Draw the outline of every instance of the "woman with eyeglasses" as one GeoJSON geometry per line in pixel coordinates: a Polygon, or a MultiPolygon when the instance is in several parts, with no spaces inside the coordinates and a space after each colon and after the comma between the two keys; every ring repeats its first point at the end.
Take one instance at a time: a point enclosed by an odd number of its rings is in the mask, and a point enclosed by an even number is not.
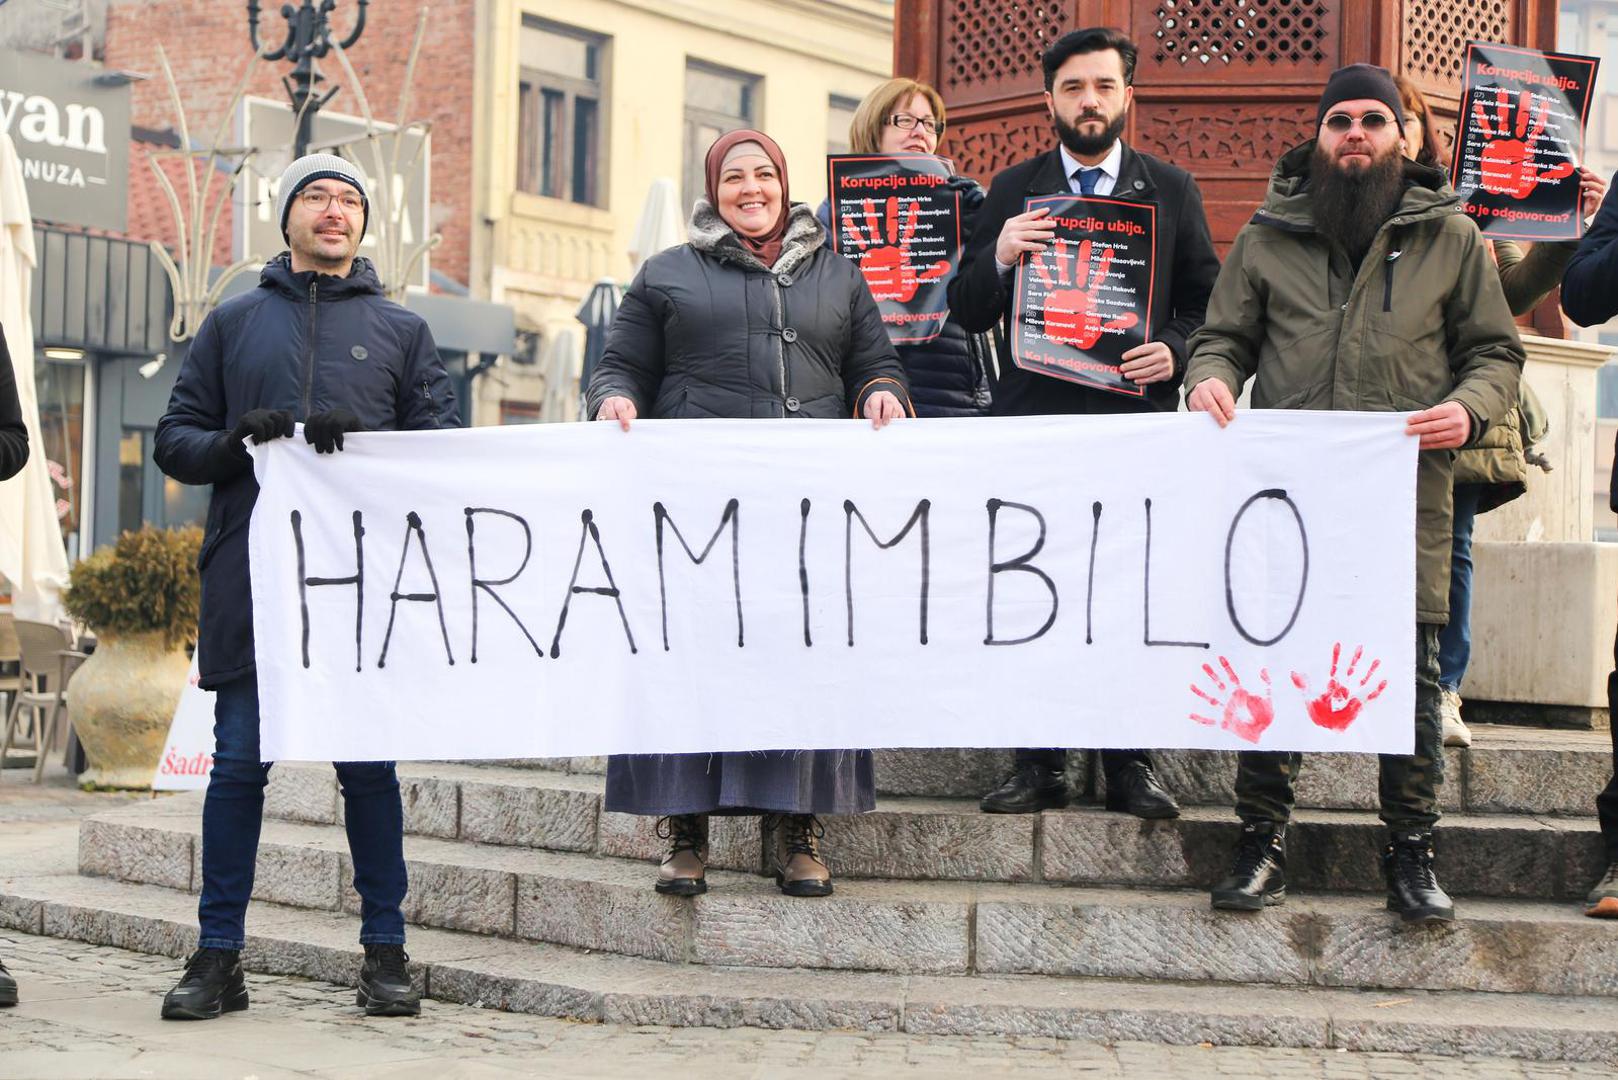
{"type": "MultiPolygon", "coordinates": [[[[629,428],[639,418],[865,418],[878,428],[908,412],[908,390],[876,304],[857,267],[828,247],[824,230],[807,204],[790,202],[786,161],[777,143],[762,132],[743,129],[722,135],[708,150],[705,163],[706,195],[696,202],[689,225],[690,242],[655,255],[643,265],[623,299],[587,391],[587,415],[629,428]]],[[[820,815],[861,813],[874,809],[874,777],[871,751],[783,751],[611,756],[604,795],[607,811],[659,816],[658,834],[669,843],[654,885],[658,893],[681,896],[704,894],[710,815],[765,814],[776,836],[777,884],[789,896],[814,897],[832,893],[831,872],[819,855],[820,815]]],[[[805,688],[786,686],[781,693],[803,693],[805,688]]]]}
{"type": "MultiPolygon", "coordinates": [[[[932,341],[895,346],[908,377],[918,417],[987,415],[990,403],[989,350],[983,335],[971,335],[950,319],[932,341]]],[[[912,79],[898,78],[887,81],[870,92],[857,108],[850,127],[850,153],[861,154],[937,153],[945,126],[945,112],[942,100],[935,88],[912,79]]],[[[954,175],[949,184],[960,192],[961,238],[964,247],[985,192],[975,181],[954,175]]],[[[823,228],[831,229],[829,200],[816,211],[823,228]]]]}
{"type": "MultiPolygon", "coordinates": [[[[1487,430],[1477,445],[1456,452],[1454,467],[1454,500],[1449,621],[1440,634],[1440,715],[1445,746],[1470,746],[1471,735],[1461,716],[1460,689],[1470,658],[1470,615],[1473,569],[1471,552],[1475,518],[1525,493],[1529,461],[1548,471],[1551,463],[1532,449],[1548,428],[1545,410],[1525,379],[1520,386],[1520,406],[1487,430]]],[[[1521,319],[1529,315],[1558,285],[1578,245],[1577,241],[1533,243],[1526,248],[1510,240],[1494,240],[1490,246],[1511,313],[1521,319]]],[[[1404,109],[1403,128],[1407,156],[1417,163],[1447,169],[1450,157],[1443,152],[1433,114],[1421,91],[1406,76],[1395,77],[1404,109]]],[[[1579,169],[1582,206],[1587,216],[1598,210],[1607,184],[1588,169],[1579,169]]]]}

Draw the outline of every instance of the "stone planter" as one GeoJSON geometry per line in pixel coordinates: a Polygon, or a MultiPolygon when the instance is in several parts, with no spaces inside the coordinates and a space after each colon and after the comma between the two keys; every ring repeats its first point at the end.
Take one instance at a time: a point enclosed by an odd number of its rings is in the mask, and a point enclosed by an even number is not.
{"type": "Polygon", "coordinates": [[[131,789],[149,789],[164,748],[172,719],[189,675],[189,661],[183,647],[166,649],[161,632],[118,635],[100,634],[96,650],[73,676],[68,688],[69,716],[88,757],[89,768],[80,781],[98,786],[131,789]]]}

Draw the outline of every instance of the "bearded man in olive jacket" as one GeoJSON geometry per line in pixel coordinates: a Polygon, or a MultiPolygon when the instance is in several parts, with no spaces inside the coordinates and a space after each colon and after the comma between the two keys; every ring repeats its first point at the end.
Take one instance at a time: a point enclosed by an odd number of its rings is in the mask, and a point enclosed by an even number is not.
{"type": "MultiPolygon", "coordinates": [[[[1238,236],[1219,275],[1202,328],[1193,337],[1186,381],[1190,409],[1211,412],[1222,427],[1235,419],[1235,398],[1251,377],[1254,408],[1410,412],[1406,434],[1420,439],[1417,499],[1416,753],[1381,756],[1380,813],[1390,833],[1382,858],[1390,908],[1411,922],[1448,922],[1454,906],[1436,880],[1431,842],[1443,761],[1438,716],[1437,632],[1447,619],[1451,544],[1451,450],[1473,444],[1515,405],[1524,357],[1498,277],[1476,225],[1457,211],[1458,199],[1442,171],[1404,159],[1401,98],[1386,69],[1355,64],[1334,73],[1319,107],[1317,139],[1286,153],[1276,165],[1264,205],[1238,236]]],[[[1232,874],[1212,891],[1214,908],[1253,910],[1284,899],[1285,834],[1300,754],[1248,751],[1241,754],[1235,793],[1243,827],[1232,874]]]]}

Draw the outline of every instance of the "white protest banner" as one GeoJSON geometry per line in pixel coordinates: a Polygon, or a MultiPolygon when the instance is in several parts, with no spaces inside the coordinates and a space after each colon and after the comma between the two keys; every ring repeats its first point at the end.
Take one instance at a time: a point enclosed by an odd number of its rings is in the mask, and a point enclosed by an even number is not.
{"type": "Polygon", "coordinates": [[[463,759],[800,748],[1084,746],[1410,752],[1413,746],[1416,445],[1399,414],[1250,412],[1223,430],[1201,414],[899,421],[880,431],[855,421],[637,421],[628,434],[609,423],[350,435],[343,453],[320,457],[299,437],[252,448],[261,489],[249,542],[265,760],[463,759]]]}

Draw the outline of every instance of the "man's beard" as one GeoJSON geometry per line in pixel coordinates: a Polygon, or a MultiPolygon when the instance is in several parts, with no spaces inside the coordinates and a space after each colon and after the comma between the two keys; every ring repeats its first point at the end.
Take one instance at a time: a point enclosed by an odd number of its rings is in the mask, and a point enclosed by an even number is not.
{"type": "Polygon", "coordinates": [[[1107,122],[1101,134],[1092,136],[1084,134],[1077,126],[1070,125],[1053,112],[1051,119],[1060,141],[1070,153],[1077,157],[1093,156],[1108,151],[1121,133],[1127,120],[1127,111],[1122,111],[1108,122],[1103,114],[1087,114],[1080,117],[1080,123],[1087,119],[1099,119],[1107,122]]]}
{"type": "Polygon", "coordinates": [[[1363,258],[1384,222],[1395,212],[1404,191],[1403,158],[1395,148],[1375,159],[1365,168],[1350,173],[1338,165],[1317,145],[1311,159],[1311,183],[1316,231],[1327,241],[1341,246],[1356,262],[1363,258]]]}

